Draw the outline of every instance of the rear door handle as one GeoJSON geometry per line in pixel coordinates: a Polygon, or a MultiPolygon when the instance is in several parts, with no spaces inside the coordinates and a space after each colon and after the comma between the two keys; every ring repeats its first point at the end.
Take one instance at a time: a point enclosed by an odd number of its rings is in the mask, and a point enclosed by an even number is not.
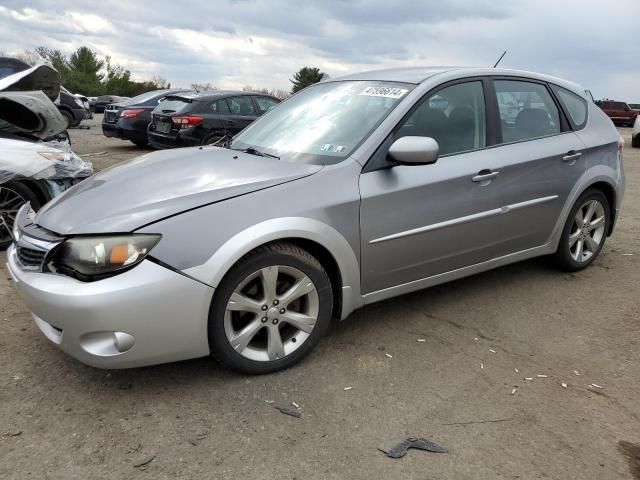
{"type": "Polygon", "coordinates": [[[562,158],[563,162],[568,162],[566,163],[572,164],[582,156],[582,152],[576,152],[572,150],[572,151],[568,152],[567,155],[563,156],[562,158]]]}
{"type": "Polygon", "coordinates": [[[479,171],[477,176],[472,177],[471,181],[475,182],[487,184],[489,183],[501,173],[498,171],[493,171],[486,169],[479,171]]]}

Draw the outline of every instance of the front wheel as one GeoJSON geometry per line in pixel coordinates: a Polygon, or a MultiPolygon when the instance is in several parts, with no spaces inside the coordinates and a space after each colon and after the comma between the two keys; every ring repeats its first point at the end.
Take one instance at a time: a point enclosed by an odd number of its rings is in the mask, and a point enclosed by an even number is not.
{"type": "Polygon", "coordinates": [[[216,291],[209,316],[209,343],[214,357],[227,367],[244,373],[257,374],[272,372],[292,366],[299,361],[313,349],[328,328],[332,314],[333,298],[330,280],[322,265],[306,251],[290,243],[276,243],[258,248],[243,257],[227,274],[216,291]]]}
{"type": "Polygon", "coordinates": [[[0,250],[6,249],[10,244],[12,240],[11,231],[6,228],[12,229],[19,209],[29,200],[34,210],[38,210],[40,203],[37,197],[29,188],[22,184],[17,182],[8,182],[0,185],[0,217],[5,221],[0,223],[0,250]]]}
{"type": "Polygon", "coordinates": [[[580,197],[572,209],[564,228],[555,258],[559,267],[567,271],[577,271],[585,268],[593,262],[603,248],[610,223],[610,207],[607,197],[599,190],[587,190],[580,197]]]}

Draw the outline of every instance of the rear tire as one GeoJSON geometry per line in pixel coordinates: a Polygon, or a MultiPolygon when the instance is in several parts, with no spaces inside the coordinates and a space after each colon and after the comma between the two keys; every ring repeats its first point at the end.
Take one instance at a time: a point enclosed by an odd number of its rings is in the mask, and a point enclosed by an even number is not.
{"type": "Polygon", "coordinates": [[[632,144],[631,144],[633,148],[640,148],[640,134],[636,135],[638,136],[632,138],[632,144]]]}
{"type": "Polygon", "coordinates": [[[554,256],[555,262],[560,269],[570,272],[582,270],[591,264],[597,257],[603,248],[610,225],[611,219],[611,212],[608,199],[600,189],[589,189],[582,194],[575,203],[567,219],[558,248],[554,256]]]}
{"type": "MultiPolygon", "coordinates": [[[[11,181],[0,185],[0,214],[5,220],[10,228],[13,228],[14,220],[18,210],[28,201],[31,202],[33,209],[37,211],[41,206],[38,198],[34,192],[22,183],[11,181]]],[[[10,232],[7,232],[4,226],[0,224],[0,250],[5,250],[11,244],[12,240],[10,232]]]]}
{"type": "Polygon", "coordinates": [[[243,373],[260,374],[272,372],[290,367],[309,354],[329,327],[333,306],[333,297],[330,279],[318,260],[301,248],[288,243],[276,243],[259,247],[246,255],[233,266],[216,289],[209,316],[208,335],[212,355],[226,367],[243,373]]]}
{"type": "Polygon", "coordinates": [[[61,113],[65,120],[67,124],[67,129],[73,126],[73,119],[72,115],[68,112],[64,110],[62,110],[61,113]]]}
{"type": "Polygon", "coordinates": [[[215,145],[222,142],[223,141],[225,136],[221,134],[213,134],[206,138],[202,143],[203,147],[205,145],[215,145]]]}
{"type": "Polygon", "coordinates": [[[130,140],[132,143],[139,147],[145,147],[148,145],[148,141],[147,140],[141,141],[143,140],[130,140]]]}

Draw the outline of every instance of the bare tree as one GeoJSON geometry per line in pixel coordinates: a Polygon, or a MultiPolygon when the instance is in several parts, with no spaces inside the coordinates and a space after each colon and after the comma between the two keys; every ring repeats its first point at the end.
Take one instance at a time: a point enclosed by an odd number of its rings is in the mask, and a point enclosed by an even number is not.
{"type": "Polygon", "coordinates": [[[169,85],[170,85],[168,81],[164,78],[162,76],[156,75],[152,77],[151,81],[152,85],[153,83],[157,89],[163,89],[170,88],[169,85]]]}
{"type": "Polygon", "coordinates": [[[220,90],[209,82],[205,83],[192,83],[191,86],[192,89],[198,92],[203,91],[216,91],[220,90]]]}

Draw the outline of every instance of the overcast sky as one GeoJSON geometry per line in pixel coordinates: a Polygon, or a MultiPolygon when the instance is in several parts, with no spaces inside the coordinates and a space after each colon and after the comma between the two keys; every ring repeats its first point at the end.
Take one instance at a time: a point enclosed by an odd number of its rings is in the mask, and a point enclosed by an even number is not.
{"type": "Polygon", "coordinates": [[[333,77],[352,72],[404,65],[421,66],[442,65],[491,66],[504,49],[510,50],[501,66],[548,73],[576,81],[591,89],[596,98],[606,97],[640,103],[640,0],[418,0],[403,3],[380,0],[326,0],[322,1],[248,0],[143,0],[86,2],[66,0],[0,0],[0,50],[11,53],[43,45],[69,53],[84,44],[131,70],[136,79],[148,79],[157,74],[167,78],[175,87],[208,82],[222,88],[239,88],[248,84],[261,87],[290,89],[289,77],[302,66],[318,66],[333,77]]]}

